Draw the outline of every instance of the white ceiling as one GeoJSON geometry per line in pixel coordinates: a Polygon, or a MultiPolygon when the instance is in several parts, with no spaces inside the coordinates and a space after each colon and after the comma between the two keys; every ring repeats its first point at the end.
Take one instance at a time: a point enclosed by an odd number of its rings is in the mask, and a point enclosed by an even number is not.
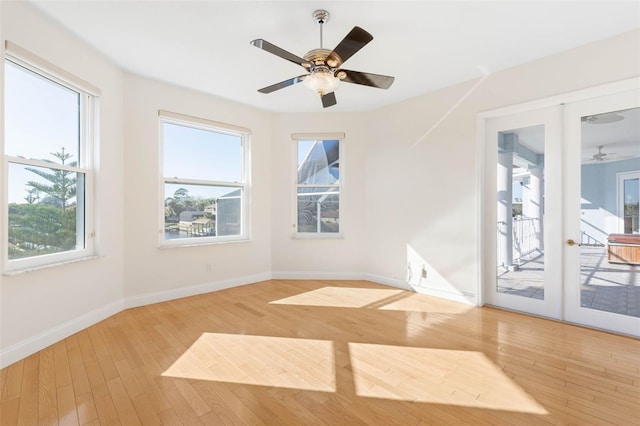
{"type": "Polygon", "coordinates": [[[345,63],[347,69],[396,76],[396,81],[388,91],[344,83],[335,92],[339,104],[324,111],[364,111],[374,109],[457,83],[477,78],[488,72],[493,72],[640,27],[640,2],[636,1],[466,1],[148,1],[71,1],[29,0],[37,7],[128,71],[237,101],[267,110],[284,112],[323,111],[320,98],[301,83],[267,95],[258,93],[257,89],[305,73],[303,68],[251,46],[250,40],[262,38],[300,57],[319,45],[319,30],[311,15],[315,9],[325,8],[332,16],[324,28],[324,47],[332,49],[356,24],[371,33],[375,39],[345,63]]]}

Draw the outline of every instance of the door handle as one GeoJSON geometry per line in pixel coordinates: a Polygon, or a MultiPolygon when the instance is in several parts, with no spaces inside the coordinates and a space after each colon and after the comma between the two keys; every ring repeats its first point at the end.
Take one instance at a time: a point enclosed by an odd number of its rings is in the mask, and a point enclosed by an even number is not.
{"type": "Polygon", "coordinates": [[[569,238],[566,242],[567,245],[571,246],[578,245],[576,246],[581,246],[581,244],[580,243],[576,243],[574,240],[570,239],[569,238]]]}

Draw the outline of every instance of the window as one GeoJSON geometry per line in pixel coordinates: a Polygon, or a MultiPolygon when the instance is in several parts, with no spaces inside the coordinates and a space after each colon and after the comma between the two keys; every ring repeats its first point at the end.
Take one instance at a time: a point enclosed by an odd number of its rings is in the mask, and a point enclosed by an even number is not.
{"type": "Polygon", "coordinates": [[[620,232],[627,234],[636,234],[640,233],[640,184],[640,171],[618,173],[618,195],[619,200],[618,215],[621,220],[621,227],[620,232]]]}
{"type": "MultiPolygon", "coordinates": [[[[30,54],[14,56],[8,51],[4,66],[4,166],[7,179],[5,183],[7,232],[3,236],[6,242],[4,253],[5,271],[16,271],[69,261],[93,255],[92,185],[93,171],[91,152],[93,141],[93,110],[97,93],[90,94],[75,83],[58,76],[72,76],[30,54]],[[29,56],[34,61],[26,61],[21,56],[29,56]]],[[[16,47],[18,54],[22,50],[16,47]]]]}
{"type": "Polygon", "coordinates": [[[297,170],[296,177],[296,232],[298,236],[340,236],[340,207],[341,181],[340,174],[341,152],[341,142],[343,135],[298,135],[293,135],[296,151],[297,170]]]}
{"type": "Polygon", "coordinates": [[[160,111],[160,130],[163,153],[162,166],[163,170],[162,191],[163,195],[161,245],[186,245],[247,239],[248,159],[249,130],[173,113],[160,111]]]}

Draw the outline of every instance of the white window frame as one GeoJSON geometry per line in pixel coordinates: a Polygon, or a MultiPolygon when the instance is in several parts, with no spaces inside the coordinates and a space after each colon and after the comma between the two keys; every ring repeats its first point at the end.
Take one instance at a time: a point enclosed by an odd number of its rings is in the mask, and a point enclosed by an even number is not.
{"type": "Polygon", "coordinates": [[[345,167],[344,169],[345,160],[344,153],[345,133],[293,133],[291,137],[293,144],[292,154],[293,174],[292,180],[293,186],[292,219],[293,239],[344,239],[344,223],[342,214],[345,185],[345,167]],[[325,232],[298,232],[298,188],[307,186],[312,187],[317,187],[338,188],[339,194],[338,196],[340,213],[339,218],[339,232],[335,233],[325,232]],[[321,141],[323,140],[339,140],[339,146],[340,177],[337,184],[327,185],[300,185],[298,182],[298,141],[321,141]]]}
{"type": "Polygon", "coordinates": [[[55,65],[6,40],[2,60],[2,85],[4,89],[4,68],[7,60],[79,94],[80,103],[79,116],[80,133],[78,166],[58,165],[39,160],[35,160],[6,155],[4,147],[4,108],[2,112],[2,126],[0,150],[3,158],[1,169],[3,185],[2,192],[0,220],[2,220],[2,274],[14,274],[94,258],[97,251],[95,224],[95,172],[96,168],[94,152],[98,142],[98,118],[100,90],[94,86],[55,65]],[[8,184],[8,172],[10,163],[43,168],[64,170],[84,174],[84,200],[81,194],[79,181],[77,193],[77,204],[84,203],[84,209],[78,216],[76,239],[84,242],[84,247],[64,252],[33,256],[26,258],[9,260],[8,255],[8,184]]]}
{"type": "Polygon", "coordinates": [[[617,187],[617,199],[618,233],[624,233],[624,182],[627,180],[640,179],[640,170],[630,171],[617,173],[616,185],[617,187]]]}
{"type": "Polygon", "coordinates": [[[158,112],[159,154],[159,169],[160,173],[159,184],[160,197],[159,210],[159,248],[201,246],[201,245],[250,241],[250,153],[251,131],[246,128],[218,122],[210,120],[167,111],[161,110],[158,112]],[[237,235],[203,237],[193,238],[181,238],[165,240],[164,236],[165,214],[165,187],[167,183],[174,184],[234,187],[242,190],[241,205],[241,233],[237,235]],[[193,179],[186,177],[170,177],[164,176],[164,144],[163,125],[166,123],[235,136],[242,137],[242,159],[241,182],[232,182],[211,180],[193,179]]]}

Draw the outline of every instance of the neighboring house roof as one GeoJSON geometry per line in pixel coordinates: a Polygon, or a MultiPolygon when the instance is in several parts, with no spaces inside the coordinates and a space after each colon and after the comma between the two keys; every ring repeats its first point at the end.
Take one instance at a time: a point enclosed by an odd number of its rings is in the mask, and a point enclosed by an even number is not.
{"type": "Polygon", "coordinates": [[[184,211],[180,213],[179,218],[180,221],[193,221],[194,219],[199,217],[204,216],[205,212],[201,211],[184,211]]]}
{"type": "Polygon", "coordinates": [[[236,189],[238,190],[235,190],[222,196],[218,197],[218,200],[222,199],[235,198],[239,198],[241,195],[241,189],[236,189]]]}

